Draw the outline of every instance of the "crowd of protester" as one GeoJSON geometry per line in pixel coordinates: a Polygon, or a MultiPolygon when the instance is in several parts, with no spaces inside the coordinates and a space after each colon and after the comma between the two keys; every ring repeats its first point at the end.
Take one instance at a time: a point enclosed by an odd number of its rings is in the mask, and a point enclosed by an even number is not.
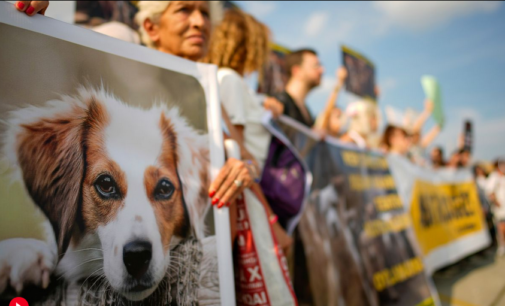
{"type": "MultiPolygon", "coordinates": [[[[271,111],[275,117],[283,114],[309,127],[320,137],[334,137],[345,143],[359,147],[379,150],[385,153],[402,155],[422,167],[428,167],[435,170],[447,168],[459,169],[472,166],[470,149],[461,146],[446,159],[443,147],[435,146],[428,154],[427,150],[442,130],[438,124],[423,135],[421,131],[433,111],[433,101],[426,100],[422,113],[408,123],[398,123],[388,119],[384,131],[380,132],[380,112],[376,102],[363,99],[351,103],[344,109],[338,102],[338,96],[344,86],[348,73],[344,67],[336,69],[336,82],[321,113],[314,117],[307,105],[307,95],[320,85],[324,71],[316,51],[309,48],[296,50],[286,55],[285,64],[288,80],[283,91],[258,101],[258,96],[249,88],[244,78],[256,71],[261,79],[264,64],[268,61],[271,33],[267,26],[248,14],[237,9],[227,9],[218,22],[213,19],[211,5],[205,1],[136,1],[135,25],[130,24],[125,36],[124,25],[118,25],[108,28],[101,27],[97,31],[135,43],[139,42],[148,47],[193,61],[215,64],[219,67],[218,78],[222,113],[228,130],[224,137],[236,140],[241,149],[241,160],[229,159],[209,188],[209,195],[213,205],[230,207],[230,225],[234,234],[237,217],[233,202],[245,188],[259,188],[258,182],[267,156],[271,135],[260,123],[265,111],[271,111]]],[[[472,165],[486,215],[494,215],[499,255],[505,255],[505,159],[498,159],[490,173],[480,164],[472,165]]],[[[275,233],[281,247],[288,250],[293,240],[279,224],[271,207],[267,207],[270,222],[275,228],[275,233]]],[[[35,1],[32,7],[29,1],[19,1],[16,7],[29,15],[44,12],[48,5],[48,1],[35,1]]],[[[130,6],[120,8],[128,15],[132,14],[130,6]]],[[[82,20],[91,20],[89,16],[81,14],[82,20]]]]}

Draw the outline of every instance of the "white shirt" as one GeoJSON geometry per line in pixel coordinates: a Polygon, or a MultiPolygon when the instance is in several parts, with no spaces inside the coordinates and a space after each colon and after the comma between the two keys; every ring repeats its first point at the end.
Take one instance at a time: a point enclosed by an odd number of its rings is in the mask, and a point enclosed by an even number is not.
{"type": "Polygon", "coordinates": [[[487,185],[486,192],[489,196],[494,193],[497,201],[501,207],[494,207],[494,211],[495,217],[499,220],[505,220],[505,175],[501,175],[496,172],[492,172],[489,176],[487,180],[487,185]]]}
{"type": "Polygon", "coordinates": [[[264,114],[264,110],[249,91],[248,86],[242,77],[235,70],[228,68],[219,68],[218,73],[219,90],[221,102],[227,113],[233,125],[240,125],[244,126],[244,144],[247,149],[254,157],[258,162],[262,170],[267,156],[271,138],[271,135],[262,124],[262,118],[264,114]]]}

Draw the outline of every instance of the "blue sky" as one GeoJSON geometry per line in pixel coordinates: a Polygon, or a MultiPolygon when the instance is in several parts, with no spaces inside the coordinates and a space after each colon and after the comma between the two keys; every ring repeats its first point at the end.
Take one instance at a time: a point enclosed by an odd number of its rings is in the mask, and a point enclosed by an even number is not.
{"type": "MultiPolygon", "coordinates": [[[[421,75],[430,74],[438,78],[441,85],[447,125],[434,143],[445,146],[447,154],[456,148],[457,138],[463,127],[463,119],[468,118],[473,120],[475,137],[475,159],[493,159],[499,155],[505,156],[505,6],[503,2],[338,2],[299,1],[289,2],[235,1],[241,8],[252,14],[271,28],[275,41],[292,49],[308,46],[317,50],[325,67],[324,83],[308,97],[308,105],[315,114],[322,108],[335,81],[335,70],[341,63],[340,45],[345,44],[363,53],[375,63],[378,83],[381,89],[380,105],[384,115],[384,105],[390,105],[398,109],[413,108],[421,112],[424,104],[424,95],[420,82],[421,75]]],[[[339,105],[344,106],[358,98],[344,92],[339,98],[339,105]]],[[[430,119],[425,127],[425,131],[434,124],[430,119]]]]}

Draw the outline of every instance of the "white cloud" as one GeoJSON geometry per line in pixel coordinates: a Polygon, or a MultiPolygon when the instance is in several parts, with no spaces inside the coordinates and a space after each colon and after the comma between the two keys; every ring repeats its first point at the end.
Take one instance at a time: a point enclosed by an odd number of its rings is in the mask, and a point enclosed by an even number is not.
{"type": "Polygon", "coordinates": [[[245,1],[247,2],[242,2],[247,12],[260,19],[270,14],[276,10],[277,8],[276,4],[272,2],[264,1],[245,1]]]}
{"type": "Polygon", "coordinates": [[[321,11],[317,11],[312,13],[311,13],[307,19],[304,26],[304,33],[308,36],[316,36],[320,34],[327,24],[329,17],[330,16],[328,12],[321,11]]]}
{"type": "Polygon", "coordinates": [[[447,23],[454,19],[468,15],[481,12],[488,13],[497,10],[501,4],[500,2],[485,1],[429,1],[386,1],[374,2],[374,7],[384,14],[384,23],[391,25],[404,26],[416,30],[426,29],[447,23]]]}

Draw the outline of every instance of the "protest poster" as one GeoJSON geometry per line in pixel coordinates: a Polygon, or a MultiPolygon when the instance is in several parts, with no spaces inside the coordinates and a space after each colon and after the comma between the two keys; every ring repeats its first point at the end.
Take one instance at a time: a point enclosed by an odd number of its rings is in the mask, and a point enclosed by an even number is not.
{"type": "Polygon", "coordinates": [[[464,139],[463,140],[463,148],[469,151],[470,152],[472,152],[473,144],[473,125],[471,120],[465,120],[463,134],[464,139]]]}
{"type": "Polygon", "coordinates": [[[300,262],[295,258],[296,265],[293,276],[296,294],[308,290],[299,279],[307,272],[310,285],[310,297],[299,303],[306,302],[318,305],[438,305],[438,297],[430,278],[426,274],[419,247],[417,246],[409,215],[397,193],[394,180],[389,171],[388,163],[384,155],[377,152],[364,151],[345,145],[334,139],[327,137],[323,142],[308,128],[289,118],[281,117],[280,122],[266,121],[267,129],[279,129],[286,135],[304,160],[312,175],[313,180],[308,199],[298,227],[298,231],[303,242],[306,271],[300,271],[300,262]]]}
{"type": "Polygon", "coordinates": [[[346,90],[359,96],[376,102],[375,81],[375,67],[372,62],[360,53],[346,46],[341,46],[342,53],[343,65],[347,70],[348,74],[345,85],[346,86],[346,90]]]}
{"type": "Polygon", "coordinates": [[[487,247],[491,242],[482,210],[478,194],[471,171],[467,169],[455,170],[450,169],[436,170],[438,171],[423,168],[410,163],[408,159],[395,155],[389,155],[388,160],[392,174],[395,179],[396,185],[401,198],[412,219],[415,234],[423,255],[426,269],[430,274],[439,269],[487,247]]]}
{"type": "Polygon", "coordinates": [[[258,93],[265,94],[271,96],[279,93],[283,91],[288,80],[288,74],[285,67],[285,56],[290,53],[290,50],[280,45],[276,44],[272,44],[268,60],[263,72],[262,78],[260,78],[258,85],[258,93]]]}
{"type": "Polygon", "coordinates": [[[0,161],[0,262],[5,269],[0,275],[0,302],[5,305],[14,296],[23,296],[31,304],[65,304],[120,305],[135,302],[150,305],[231,305],[235,300],[234,291],[225,289],[234,287],[228,210],[210,210],[207,190],[211,179],[216,176],[224,161],[220,112],[217,91],[216,67],[192,62],[140,46],[113,39],[91,31],[39,15],[31,17],[21,14],[9,3],[0,3],[0,40],[4,43],[0,51],[0,161]],[[12,265],[18,268],[20,278],[14,279],[7,273],[12,265]]]}
{"type": "Polygon", "coordinates": [[[435,77],[427,75],[421,76],[421,83],[426,96],[429,99],[434,103],[433,114],[432,113],[433,118],[438,125],[443,128],[445,121],[443,110],[443,106],[441,93],[441,89],[439,83],[435,77]]]}

